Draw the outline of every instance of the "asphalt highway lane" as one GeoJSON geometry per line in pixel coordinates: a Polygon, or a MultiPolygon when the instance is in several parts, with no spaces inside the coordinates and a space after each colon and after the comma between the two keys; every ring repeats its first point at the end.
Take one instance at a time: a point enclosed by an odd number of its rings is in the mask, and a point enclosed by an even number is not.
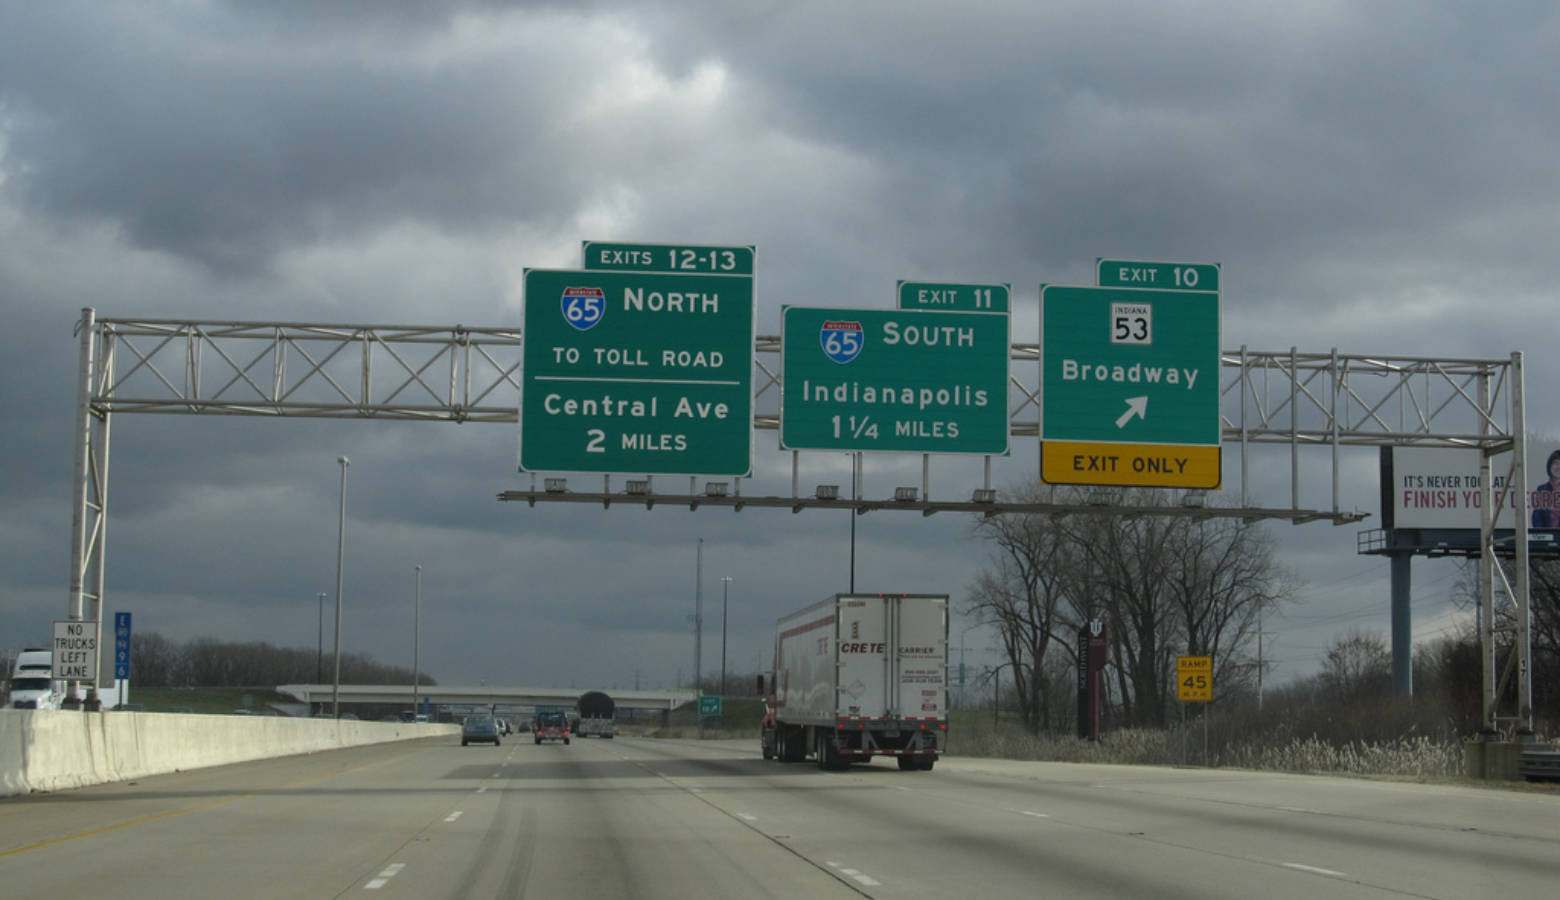
{"type": "Polygon", "coordinates": [[[1558,794],[1225,771],[943,759],[933,772],[901,772],[885,760],[841,772],[763,761],[753,741],[582,740],[537,746],[519,734],[496,748],[443,739],[344,750],[0,801],[0,894],[20,897],[98,894],[175,897],[821,897],[1019,897],[1290,898],[1550,896],[1560,879],[1560,798],[1558,794]]]}

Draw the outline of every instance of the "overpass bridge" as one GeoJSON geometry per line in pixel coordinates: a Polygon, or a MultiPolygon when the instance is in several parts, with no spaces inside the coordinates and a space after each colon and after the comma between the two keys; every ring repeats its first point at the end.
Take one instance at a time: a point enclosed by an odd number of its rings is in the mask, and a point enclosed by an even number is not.
{"type": "MultiPolygon", "coordinates": [[[[420,685],[417,689],[418,702],[427,701],[430,706],[469,705],[512,707],[561,706],[572,707],[581,695],[590,689],[545,687],[513,687],[478,685],[420,685]]],[[[696,702],[696,695],[690,691],[659,691],[613,690],[606,692],[615,702],[618,709],[668,714],[679,707],[696,702]]],[[[413,701],[413,685],[357,685],[341,684],[339,688],[339,703],[344,704],[403,704],[410,708],[413,701]]],[[[332,684],[291,684],[276,686],[276,692],[292,696],[309,705],[331,703],[337,696],[337,690],[332,684]]]]}

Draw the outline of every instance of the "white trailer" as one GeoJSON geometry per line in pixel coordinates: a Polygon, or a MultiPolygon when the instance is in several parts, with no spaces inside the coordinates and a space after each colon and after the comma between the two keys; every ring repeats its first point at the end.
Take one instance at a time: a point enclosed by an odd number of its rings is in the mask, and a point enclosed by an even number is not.
{"type": "Polygon", "coordinates": [[[780,619],[776,626],[774,667],[765,690],[766,712],[761,738],[764,758],[799,762],[812,755],[821,769],[838,769],[882,755],[895,757],[901,770],[930,770],[946,744],[948,595],[917,594],[840,594],[780,619]]]}

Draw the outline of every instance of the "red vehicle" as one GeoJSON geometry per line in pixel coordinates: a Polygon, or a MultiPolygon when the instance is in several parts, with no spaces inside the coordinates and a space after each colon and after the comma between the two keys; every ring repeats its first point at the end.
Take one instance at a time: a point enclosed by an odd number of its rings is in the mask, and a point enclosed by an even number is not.
{"type": "Polygon", "coordinates": [[[560,740],[566,745],[570,744],[571,738],[569,726],[566,714],[560,710],[538,712],[534,721],[534,740],[537,745],[541,744],[545,741],[556,741],[560,740]]]}

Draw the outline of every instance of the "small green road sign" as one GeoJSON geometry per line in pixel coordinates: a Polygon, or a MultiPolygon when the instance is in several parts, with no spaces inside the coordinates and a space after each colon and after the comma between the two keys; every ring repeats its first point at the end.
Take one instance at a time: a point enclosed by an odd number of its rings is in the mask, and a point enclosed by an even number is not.
{"type": "Polygon", "coordinates": [[[525,276],[523,367],[520,397],[520,471],[539,471],[746,476],[752,465],[753,278],[749,276],[527,269],[525,276]]]}
{"type": "Polygon", "coordinates": [[[942,311],[1010,312],[1010,285],[1003,283],[939,283],[906,281],[900,280],[897,287],[897,308],[909,310],[942,311]]]}
{"type": "Polygon", "coordinates": [[[788,307],[783,310],[781,426],[780,444],[783,449],[888,451],[1001,455],[1009,451],[1007,403],[1009,330],[1007,314],[788,307]]]}
{"type": "Polygon", "coordinates": [[[1098,258],[1097,263],[1097,284],[1102,287],[1135,287],[1168,290],[1216,292],[1220,290],[1220,264],[1139,261],[1098,258]]]}
{"type": "Polygon", "coordinates": [[[1196,488],[1217,488],[1220,482],[1219,352],[1220,314],[1218,293],[1111,287],[1045,287],[1041,289],[1042,349],[1042,479],[1048,483],[1196,488]]]}
{"type": "Polygon", "coordinates": [[[698,713],[700,717],[718,717],[722,715],[722,696],[714,695],[716,696],[703,696],[699,697],[698,713]]]}
{"type": "Polygon", "coordinates": [[[721,246],[707,245],[624,243],[585,241],[583,245],[584,269],[595,271],[625,271],[738,275],[753,276],[755,249],[752,245],[721,246]]]}

